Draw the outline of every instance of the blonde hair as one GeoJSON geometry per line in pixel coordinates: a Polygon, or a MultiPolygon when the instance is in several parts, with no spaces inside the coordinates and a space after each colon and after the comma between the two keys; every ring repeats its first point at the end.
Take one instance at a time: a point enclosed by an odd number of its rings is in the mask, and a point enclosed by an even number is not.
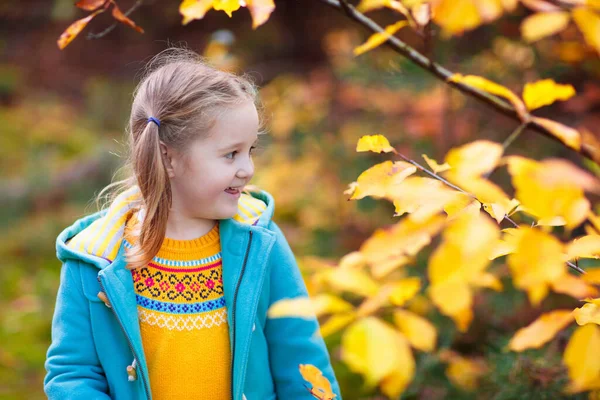
{"type": "Polygon", "coordinates": [[[186,160],[188,145],[194,140],[207,137],[220,113],[235,106],[251,100],[260,112],[257,88],[247,75],[239,75],[217,69],[192,50],[179,47],[170,47],[153,57],[144,70],[141,80],[134,91],[131,113],[127,131],[128,143],[127,149],[128,155],[123,169],[127,172],[127,178],[107,185],[96,197],[96,204],[99,209],[100,199],[104,197],[107,204],[112,202],[119,194],[138,185],[141,196],[131,209],[139,211],[143,209],[143,214],[133,231],[138,239],[134,246],[126,251],[127,269],[145,267],[159,251],[165,236],[168,216],[172,198],[168,175],[164,164],[159,141],[163,142],[186,160]],[[156,117],[160,122],[160,127],[153,122],[148,122],[148,117],[156,117]]]}

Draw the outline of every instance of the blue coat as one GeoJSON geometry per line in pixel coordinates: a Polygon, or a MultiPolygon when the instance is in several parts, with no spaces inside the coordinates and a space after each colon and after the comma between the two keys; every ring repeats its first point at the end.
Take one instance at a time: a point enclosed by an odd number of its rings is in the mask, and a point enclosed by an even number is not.
{"type": "MultiPolygon", "coordinates": [[[[57,257],[63,262],[52,325],[52,342],[47,353],[44,389],[49,399],[81,399],[90,400],[114,398],[121,400],[151,399],[150,382],[140,334],[136,300],[131,272],[125,268],[123,230],[133,193],[137,193],[135,188],[118,197],[109,208],[80,219],[60,233],[57,239],[57,257]]],[[[266,313],[271,304],[280,299],[308,295],[293,254],[281,230],[272,220],[274,201],[269,193],[261,191],[241,195],[237,216],[220,222],[224,295],[227,308],[232,358],[232,391],[234,400],[313,399],[298,369],[299,364],[314,364],[332,384],[333,391],[341,398],[324,341],[318,334],[318,321],[314,318],[286,318],[268,319],[266,313]]]]}

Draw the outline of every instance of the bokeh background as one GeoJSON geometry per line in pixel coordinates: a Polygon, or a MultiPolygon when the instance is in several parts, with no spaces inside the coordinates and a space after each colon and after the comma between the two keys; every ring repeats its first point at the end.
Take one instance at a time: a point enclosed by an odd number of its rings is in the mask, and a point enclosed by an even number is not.
{"type": "MultiPolygon", "coordinates": [[[[123,25],[99,40],[85,40],[87,32],[99,32],[113,23],[108,14],[99,16],[62,52],[55,41],[71,22],[86,15],[69,0],[2,0],[0,4],[0,399],[43,399],[44,356],[50,341],[50,327],[61,265],[55,256],[55,238],[61,230],[78,218],[96,210],[92,197],[110,182],[123,160],[124,130],[137,77],[148,58],[170,45],[183,44],[208,57],[221,67],[249,73],[260,87],[269,132],[255,156],[256,174],[253,183],[272,193],[276,199],[275,219],[280,223],[302,266],[313,257],[335,260],[357,248],[377,228],[395,222],[392,204],[369,199],[348,202],[344,190],[363,171],[384,157],[354,151],[360,136],[382,132],[401,153],[421,162],[422,153],[441,159],[448,149],[480,137],[502,142],[518,123],[460,94],[384,46],[357,58],[351,53],[369,34],[333,9],[317,1],[282,0],[267,23],[254,31],[248,11],[240,10],[230,18],[223,12],[210,11],[204,19],[182,27],[177,1],[148,1],[131,16],[146,32],[141,35],[123,25]]],[[[537,114],[600,133],[600,100],[599,63],[577,39],[575,30],[566,29],[558,40],[548,39],[534,45],[522,43],[517,26],[526,10],[519,11],[456,39],[435,38],[429,54],[451,70],[485,76],[519,91],[524,83],[541,77],[574,84],[579,96],[545,109],[537,114]]],[[[477,394],[455,388],[444,373],[444,366],[433,360],[423,359],[405,398],[518,398],[556,398],[555,385],[565,382],[564,372],[554,360],[560,359],[560,349],[548,349],[526,356],[502,353],[500,344],[534,315],[523,293],[515,292],[508,303],[485,304],[487,313],[478,313],[471,329],[456,342],[451,321],[441,316],[435,322],[447,327],[439,341],[481,356],[497,367],[477,394]],[[496,316],[494,330],[485,320],[489,311],[496,316]]],[[[536,159],[559,155],[580,164],[580,158],[560,145],[531,131],[523,134],[510,151],[536,159]]],[[[345,399],[377,399],[379,395],[362,387],[361,379],[339,362],[336,352],[339,336],[327,339],[345,399]]],[[[408,32],[399,35],[417,48],[423,48],[420,38],[408,32]]],[[[494,181],[507,184],[509,177],[500,171],[494,181]]],[[[418,296],[411,307],[426,307],[418,296]]],[[[388,16],[372,13],[384,24],[388,16]]],[[[134,2],[120,1],[123,10],[134,2]]]]}

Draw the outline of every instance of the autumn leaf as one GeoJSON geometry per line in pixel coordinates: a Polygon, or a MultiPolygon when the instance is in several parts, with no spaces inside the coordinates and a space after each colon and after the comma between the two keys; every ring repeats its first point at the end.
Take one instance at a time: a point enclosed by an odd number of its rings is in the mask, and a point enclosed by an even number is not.
{"type": "Polygon", "coordinates": [[[402,279],[394,283],[391,290],[389,294],[389,298],[391,303],[396,306],[401,306],[405,304],[405,302],[413,298],[419,291],[421,287],[421,283],[419,277],[411,277],[402,279]]]}
{"type": "Polygon", "coordinates": [[[379,289],[379,285],[374,281],[364,272],[359,270],[339,268],[340,267],[321,272],[323,277],[333,289],[337,290],[350,292],[364,297],[374,295],[379,289]]]}
{"type": "Polygon", "coordinates": [[[269,308],[267,314],[269,318],[296,317],[307,318],[318,317],[325,314],[332,313],[336,313],[348,311],[353,309],[352,305],[334,295],[326,294],[321,294],[311,297],[299,297],[282,299],[273,303],[269,308]]]}
{"type": "Polygon", "coordinates": [[[75,2],[75,6],[87,11],[93,11],[104,5],[110,0],[81,0],[76,3],[75,2]]]}
{"type": "Polygon", "coordinates": [[[445,157],[445,161],[452,169],[452,174],[460,176],[479,176],[491,172],[498,164],[503,152],[502,145],[497,143],[485,140],[478,140],[450,150],[445,157]]]}
{"type": "Polygon", "coordinates": [[[231,18],[233,12],[238,10],[239,8],[240,10],[241,5],[239,0],[213,0],[213,9],[217,11],[223,11],[231,18]]]}
{"type": "Polygon", "coordinates": [[[564,160],[552,159],[540,162],[516,156],[506,157],[509,172],[511,175],[516,197],[519,201],[524,211],[533,215],[539,220],[547,220],[559,217],[563,218],[567,228],[571,229],[581,224],[589,214],[590,204],[584,195],[584,190],[598,192],[598,179],[564,160]]]}
{"type": "Polygon", "coordinates": [[[590,323],[600,325],[600,298],[596,298],[594,299],[586,299],[586,304],[579,308],[573,309],[573,315],[578,325],[584,325],[590,323]]]}
{"type": "Polygon", "coordinates": [[[383,381],[388,380],[384,385],[388,396],[397,397],[406,387],[413,378],[415,370],[415,362],[407,340],[392,326],[375,317],[367,317],[357,321],[345,330],[341,345],[341,359],[354,371],[364,376],[366,385],[371,387],[383,381]]]}
{"type": "Polygon", "coordinates": [[[299,364],[299,370],[304,380],[308,382],[312,385],[311,394],[316,398],[322,400],[332,400],[337,396],[332,392],[331,384],[318,368],[313,365],[309,364],[299,364]]]}
{"type": "Polygon", "coordinates": [[[395,23],[386,27],[383,32],[378,32],[370,36],[367,41],[363,44],[359,46],[354,49],[353,54],[356,56],[360,55],[379,46],[384,43],[396,32],[403,27],[408,25],[408,22],[403,20],[395,23]]]}
{"type": "Polygon", "coordinates": [[[588,235],[578,238],[577,238],[570,242],[567,246],[567,253],[569,260],[580,258],[600,258],[600,236],[596,235],[588,235]]]}
{"type": "Polygon", "coordinates": [[[483,360],[464,357],[453,351],[445,349],[439,352],[439,357],[441,361],[448,363],[448,366],[445,372],[452,384],[466,391],[472,391],[476,389],[480,378],[487,373],[488,369],[483,360]]]}
{"type": "Polygon", "coordinates": [[[381,264],[388,264],[400,258],[402,266],[406,260],[406,256],[414,256],[431,242],[431,238],[436,235],[443,227],[445,223],[445,218],[441,215],[437,215],[426,221],[416,222],[408,219],[404,219],[392,226],[378,229],[362,244],[359,250],[363,255],[366,261],[371,267],[375,277],[380,277],[386,274],[384,273],[377,274],[378,269],[381,264]]]}
{"type": "Polygon", "coordinates": [[[557,100],[567,100],[576,94],[572,85],[566,84],[558,84],[551,79],[547,79],[525,84],[523,92],[523,98],[528,109],[533,110],[553,103],[557,100]]]}
{"type": "Polygon", "coordinates": [[[575,393],[588,390],[600,388],[600,357],[597,356],[600,354],[600,328],[594,324],[587,324],[575,330],[568,343],[563,356],[563,361],[567,368],[570,382],[565,390],[569,393],[575,393]]]}
{"type": "Polygon", "coordinates": [[[581,147],[581,134],[575,129],[555,121],[544,118],[536,117],[532,117],[531,121],[541,126],[550,132],[554,136],[566,145],[571,148],[579,151],[581,147]]]}
{"type": "Polygon", "coordinates": [[[554,310],[543,314],[528,326],[518,330],[508,344],[508,349],[518,352],[533,348],[539,348],[555,337],[557,333],[563,329],[573,321],[573,316],[571,310],[554,310]]]}
{"type": "MultiPolygon", "coordinates": [[[[429,296],[442,313],[453,318],[459,330],[463,332],[468,328],[472,318],[472,286],[478,286],[477,282],[485,276],[485,269],[490,263],[489,257],[494,249],[498,239],[499,231],[498,227],[488,219],[478,214],[463,214],[454,219],[444,232],[442,242],[436,249],[429,259],[428,274],[431,285],[428,290],[429,296]]],[[[489,277],[485,277],[486,282],[489,277]]]]}
{"type": "Polygon", "coordinates": [[[84,18],[78,20],[73,23],[62,33],[57,42],[59,48],[62,50],[79,34],[96,15],[105,11],[104,8],[96,11],[84,18]]]}
{"type": "Polygon", "coordinates": [[[484,91],[507,99],[512,104],[522,120],[526,120],[528,115],[526,107],[522,100],[514,93],[510,89],[479,76],[471,75],[464,76],[458,73],[451,76],[447,81],[461,83],[468,86],[471,86],[484,91]]]}
{"type": "Polygon", "coordinates": [[[437,332],[435,326],[425,318],[406,310],[395,310],[393,316],[394,322],[395,324],[413,347],[424,352],[430,352],[434,350],[437,338],[437,332]]]}
{"type": "Polygon", "coordinates": [[[570,18],[569,12],[563,11],[557,11],[553,12],[542,12],[531,15],[524,20],[521,25],[521,33],[526,42],[534,42],[548,36],[553,35],[565,29],[569,22],[570,18]]]}
{"type": "Polygon", "coordinates": [[[437,163],[438,162],[433,159],[429,158],[426,154],[422,154],[422,156],[428,165],[432,170],[434,173],[439,174],[437,173],[443,172],[451,168],[449,164],[447,162],[441,165],[437,163]]]}
{"type": "Polygon", "coordinates": [[[482,22],[479,12],[473,0],[437,0],[432,2],[432,10],[433,20],[442,28],[444,36],[455,35],[461,34],[465,31],[471,30],[479,26],[482,22]]]}
{"type": "Polygon", "coordinates": [[[246,0],[247,6],[250,12],[252,19],[253,23],[252,27],[255,29],[267,22],[271,14],[275,9],[275,5],[274,0],[246,0]]]}
{"type": "Polygon", "coordinates": [[[531,304],[537,306],[546,297],[550,285],[566,275],[565,257],[563,251],[563,245],[553,236],[535,228],[521,227],[521,234],[515,238],[515,251],[508,255],[507,261],[512,274],[515,287],[527,291],[531,304]]]}
{"type": "Polygon", "coordinates": [[[198,19],[202,19],[206,14],[213,6],[213,0],[183,0],[179,7],[179,13],[183,16],[182,25],[186,25],[193,20],[198,19]]]}
{"type": "Polygon", "coordinates": [[[357,144],[356,151],[361,152],[370,151],[378,153],[385,152],[391,152],[395,151],[393,147],[390,144],[388,140],[385,136],[378,134],[374,135],[368,135],[362,136],[359,140],[357,144]]]}
{"type": "Polygon", "coordinates": [[[404,161],[386,161],[370,168],[359,175],[353,192],[350,199],[355,200],[363,198],[367,196],[378,197],[386,197],[391,189],[409,176],[416,172],[416,167],[404,161]]]}
{"type": "Polygon", "coordinates": [[[357,314],[353,312],[345,312],[332,315],[324,322],[320,324],[319,332],[322,337],[326,337],[331,335],[346,327],[349,324],[355,320],[357,316],[357,314]]]}
{"type": "Polygon", "coordinates": [[[561,279],[554,281],[551,285],[553,292],[562,293],[570,296],[576,299],[582,299],[588,297],[593,297],[598,295],[598,290],[594,286],[590,285],[584,280],[581,277],[566,273],[561,279]]]}
{"type": "Polygon", "coordinates": [[[125,15],[124,15],[118,7],[117,4],[113,2],[112,16],[117,20],[129,26],[135,30],[140,33],[144,33],[144,31],[141,27],[137,26],[135,22],[130,19],[125,15]]]}
{"type": "Polygon", "coordinates": [[[600,16],[589,8],[585,7],[577,7],[572,12],[573,19],[582,33],[586,42],[600,54],[600,36],[598,33],[600,30],[600,16]]]}

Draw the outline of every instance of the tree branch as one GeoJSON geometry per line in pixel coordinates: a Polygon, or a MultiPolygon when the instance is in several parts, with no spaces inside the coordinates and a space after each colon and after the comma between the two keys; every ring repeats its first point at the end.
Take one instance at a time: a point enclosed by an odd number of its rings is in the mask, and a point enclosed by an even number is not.
{"type": "MultiPolygon", "coordinates": [[[[455,73],[434,62],[409,45],[394,36],[390,36],[384,44],[390,47],[398,53],[404,56],[418,66],[426,70],[450,86],[455,88],[470,96],[478,99],[483,103],[495,109],[505,115],[519,122],[522,122],[516,110],[511,104],[496,96],[467,85],[456,82],[447,81],[455,73]]],[[[324,3],[336,9],[343,11],[348,17],[369,29],[371,32],[382,32],[385,30],[374,21],[355,9],[352,5],[348,4],[346,0],[341,4],[339,0],[320,0],[324,3]]],[[[545,128],[534,122],[529,122],[528,127],[535,131],[544,135],[564,145],[565,144],[545,128]]],[[[585,157],[596,162],[600,162],[600,156],[594,157],[597,151],[583,144],[578,152],[585,157]]]]}
{"type": "MultiPolygon", "coordinates": [[[[101,38],[109,33],[116,28],[116,26],[120,24],[118,23],[120,22],[116,21],[114,23],[107,28],[101,32],[97,33],[89,32],[86,38],[88,39],[88,40],[101,38]]],[[[144,2],[144,0],[137,0],[131,8],[125,12],[123,13],[127,17],[141,6],[144,2]]]]}

